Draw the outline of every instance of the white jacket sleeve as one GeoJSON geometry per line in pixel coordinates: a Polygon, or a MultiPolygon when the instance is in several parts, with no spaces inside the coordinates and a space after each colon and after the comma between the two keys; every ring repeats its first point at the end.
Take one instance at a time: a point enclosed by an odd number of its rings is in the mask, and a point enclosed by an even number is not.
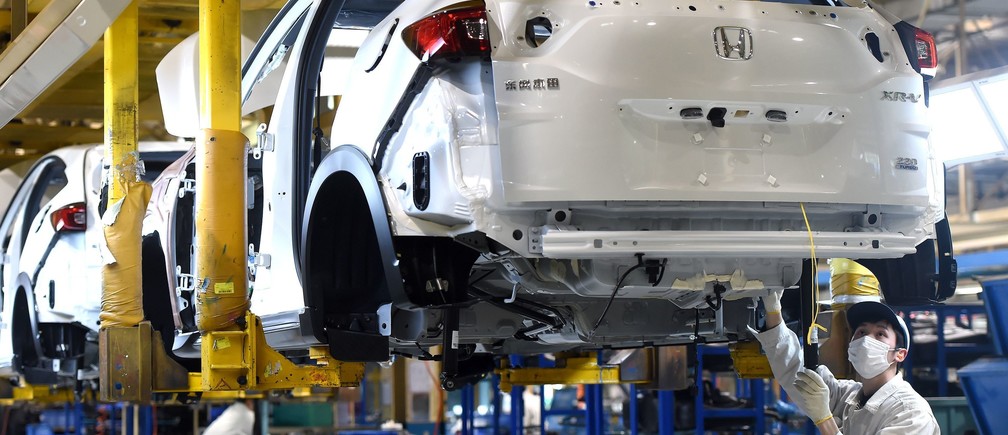
{"type": "Polygon", "coordinates": [[[796,404],[801,411],[807,415],[806,407],[802,395],[793,387],[798,371],[803,367],[803,357],[800,343],[797,336],[782,323],[778,326],[756,334],[756,336],[768,358],[774,376],[781,386],[787,393],[791,401],[796,404]]]}
{"type": "MultiPolygon", "coordinates": [[[[796,334],[782,323],[778,326],[756,334],[756,336],[768,358],[775,378],[785,390],[793,403],[807,415],[807,409],[802,396],[795,388],[794,384],[797,374],[803,367],[803,357],[801,344],[796,334]]],[[[841,381],[836,379],[825,366],[820,366],[817,370],[830,390],[830,410],[836,417],[844,405],[843,397],[852,389],[858,388],[858,384],[853,381],[841,381]]]]}

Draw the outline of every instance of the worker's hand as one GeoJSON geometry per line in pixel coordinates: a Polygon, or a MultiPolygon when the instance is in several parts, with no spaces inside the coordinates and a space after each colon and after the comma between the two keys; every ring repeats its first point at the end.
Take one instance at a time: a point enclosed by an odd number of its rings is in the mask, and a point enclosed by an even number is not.
{"type": "Polygon", "coordinates": [[[817,426],[832,417],[830,406],[829,390],[828,387],[819,374],[811,370],[803,369],[797,373],[794,384],[796,389],[803,397],[805,404],[805,411],[817,426]]]}
{"type": "Polygon", "coordinates": [[[769,294],[765,296],[761,296],[761,300],[763,301],[766,313],[767,314],[779,314],[781,311],[781,299],[784,289],[770,290],[769,294]]]}

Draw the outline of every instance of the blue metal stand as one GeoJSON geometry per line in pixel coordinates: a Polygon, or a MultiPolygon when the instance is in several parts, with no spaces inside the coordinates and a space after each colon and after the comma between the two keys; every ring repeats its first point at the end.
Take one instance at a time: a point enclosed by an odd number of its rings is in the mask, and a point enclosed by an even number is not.
{"type": "MultiPolygon", "coordinates": [[[[510,429],[512,434],[524,434],[524,402],[523,398],[524,386],[512,386],[510,393],[511,412],[510,415],[510,429]]],[[[512,367],[520,367],[524,365],[521,357],[517,355],[511,355],[509,358],[509,365],[512,367]]]]}
{"type": "Polygon", "coordinates": [[[596,384],[584,385],[586,409],[588,416],[586,433],[589,435],[601,435],[604,430],[605,424],[602,389],[602,385],[596,384]]]}
{"type": "Polygon", "coordinates": [[[74,403],[75,413],[75,429],[77,435],[83,435],[87,432],[84,429],[84,409],[82,404],[79,399],[75,399],[75,405],[74,403]]]}
{"type": "Polygon", "coordinates": [[[631,435],[637,435],[638,431],[638,403],[637,405],[638,395],[636,384],[631,384],[629,387],[629,400],[628,404],[629,408],[629,420],[625,426],[629,429],[631,435]]]}
{"type": "Polygon", "coordinates": [[[461,397],[462,413],[461,417],[462,423],[461,435],[472,435],[474,432],[475,409],[474,390],[473,385],[466,385],[461,390],[461,397]]]}
{"type": "Polygon", "coordinates": [[[540,433],[546,434],[546,415],[545,390],[543,385],[539,385],[539,402],[540,410],[539,427],[540,433]]]}
{"type": "Polygon", "coordinates": [[[523,393],[524,387],[520,386],[513,386],[510,395],[511,409],[510,420],[511,434],[522,434],[524,431],[524,406],[523,393]]]}
{"type": "Polygon", "coordinates": [[[491,379],[492,405],[492,416],[493,420],[491,424],[493,431],[493,435],[499,435],[501,431],[500,423],[502,402],[502,397],[499,384],[501,378],[497,375],[493,375],[491,379]]]}
{"type": "Polygon", "coordinates": [[[367,392],[368,388],[367,381],[367,373],[366,369],[360,381],[360,400],[359,405],[355,411],[354,422],[355,425],[367,425],[368,409],[368,396],[367,392]]]}
{"type": "MultiPolygon", "coordinates": [[[[603,385],[599,384],[584,384],[586,409],[588,416],[586,435],[601,435],[605,430],[605,416],[603,394],[603,385]]],[[[596,353],[597,363],[600,365],[604,364],[601,350],[596,353]]]]}
{"type": "Polygon", "coordinates": [[[674,434],[675,400],[674,391],[658,391],[658,405],[659,431],[659,435],[670,435],[674,434]]]}

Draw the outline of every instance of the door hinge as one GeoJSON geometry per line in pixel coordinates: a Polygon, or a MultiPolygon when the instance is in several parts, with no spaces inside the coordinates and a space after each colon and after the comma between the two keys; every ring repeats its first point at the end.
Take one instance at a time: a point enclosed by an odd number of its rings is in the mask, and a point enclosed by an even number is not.
{"type": "Polygon", "coordinates": [[[188,274],[182,272],[181,266],[176,266],[176,296],[181,296],[183,292],[189,292],[194,290],[196,285],[196,279],[194,275],[188,274]]]}
{"type": "Polygon", "coordinates": [[[196,180],[194,179],[185,178],[187,174],[183,172],[180,177],[180,183],[178,193],[178,198],[184,198],[186,194],[191,193],[195,194],[196,188],[196,180]]]}
{"type": "Polygon", "coordinates": [[[254,159],[261,159],[263,151],[274,151],[274,135],[267,132],[267,123],[261,123],[257,129],[256,133],[257,143],[251,148],[252,154],[254,159]]]}
{"type": "Polygon", "coordinates": [[[248,247],[248,266],[250,274],[254,275],[256,270],[260,267],[268,270],[271,266],[271,258],[270,254],[259,253],[255,251],[255,246],[251,243],[248,247]]]}

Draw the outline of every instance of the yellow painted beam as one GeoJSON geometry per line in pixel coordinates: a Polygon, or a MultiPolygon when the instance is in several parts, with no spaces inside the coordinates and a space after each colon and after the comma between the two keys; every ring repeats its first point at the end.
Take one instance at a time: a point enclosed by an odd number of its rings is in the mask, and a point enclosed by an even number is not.
{"type": "Polygon", "coordinates": [[[24,384],[24,385],[12,387],[12,397],[8,398],[0,398],[0,405],[7,406],[11,406],[21,402],[29,402],[33,404],[45,404],[49,405],[75,402],[75,396],[73,390],[69,388],[55,388],[48,386],[41,386],[24,384]]]}
{"type": "Polygon", "coordinates": [[[500,376],[500,390],[509,392],[513,385],[533,385],[556,384],[564,385],[601,384],[648,383],[650,379],[622,379],[619,365],[598,365],[596,355],[586,356],[574,356],[558,357],[558,364],[563,366],[552,368],[529,367],[523,368],[504,367],[494,371],[500,376]]]}

